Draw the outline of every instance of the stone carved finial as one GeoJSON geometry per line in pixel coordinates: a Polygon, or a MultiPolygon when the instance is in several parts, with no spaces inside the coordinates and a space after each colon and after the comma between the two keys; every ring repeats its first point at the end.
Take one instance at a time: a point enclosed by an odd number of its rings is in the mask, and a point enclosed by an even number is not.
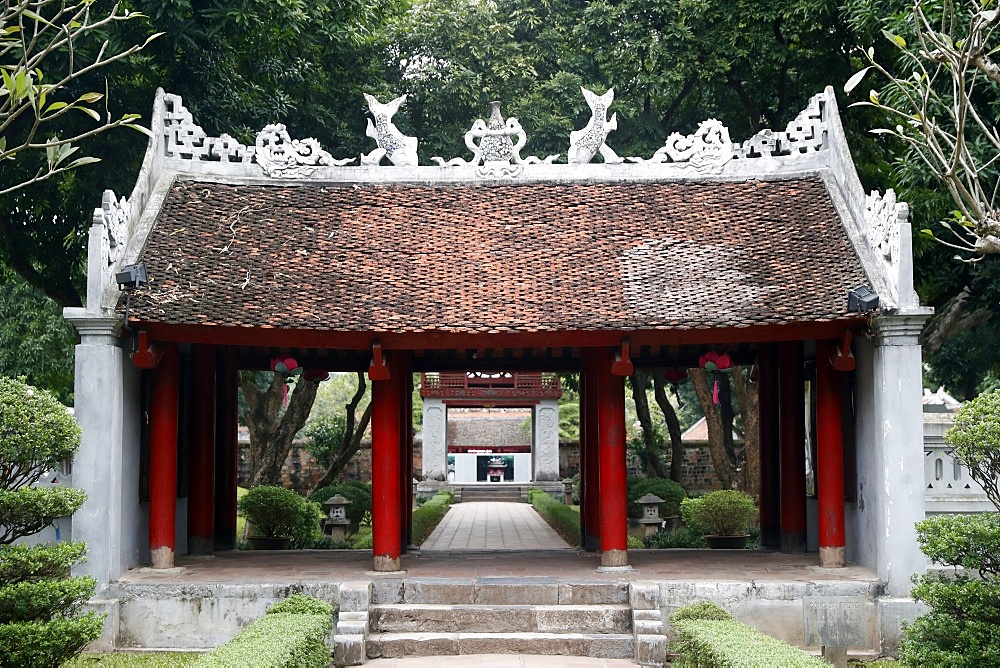
{"type": "Polygon", "coordinates": [[[403,95],[383,105],[372,95],[364,94],[375,123],[368,119],[366,135],[374,139],[378,147],[370,153],[361,155],[361,165],[378,165],[384,156],[397,166],[416,166],[418,162],[417,151],[418,141],[416,137],[405,136],[392,122],[392,118],[401,105],[405,103],[407,96],[403,95]]]}
{"type": "Polygon", "coordinates": [[[94,222],[105,226],[107,245],[107,262],[109,266],[119,261],[123,255],[127,241],[129,209],[129,201],[125,198],[117,199],[113,191],[109,189],[104,191],[102,199],[102,208],[95,210],[94,222]]]}
{"type": "Polygon", "coordinates": [[[521,173],[523,165],[543,163],[550,164],[559,158],[558,154],[548,156],[543,160],[533,155],[523,159],[519,155],[526,142],[526,135],[517,118],[511,117],[505,121],[500,111],[500,101],[491,102],[491,114],[488,122],[478,118],[464,137],[465,144],[473,154],[473,158],[467,161],[457,157],[447,161],[440,157],[431,158],[441,166],[477,166],[476,175],[483,177],[514,177],[521,173]],[[516,137],[516,143],[510,137],[516,137]],[[480,144],[474,143],[477,138],[480,144]]]}
{"type": "Polygon", "coordinates": [[[663,163],[669,159],[675,163],[681,163],[685,167],[690,167],[700,173],[719,173],[734,156],[734,150],[727,127],[715,119],[709,119],[700,123],[695,133],[685,136],[677,132],[672,133],[667,139],[664,146],[657,150],[649,160],[629,156],[628,161],[639,163],[663,163]]]}
{"type": "Polygon", "coordinates": [[[327,152],[321,148],[317,140],[313,138],[298,140],[292,140],[283,124],[269,124],[258,133],[256,139],[256,154],[257,162],[268,176],[291,178],[307,176],[321,166],[342,166],[352,162],[354,158],[336,160],[327,152]]]}
{"type": "Polygon", "coordinates": [[[617,129],[617,114],[613,113],[610,120],[607,120],[607,112],[614,98],[614,89],[610,88],[604,95],[599,96],[585,88],[581,87],[584,97],[592,111],[592,116],[587,125],[581,130],[571,132],[568,156],[568,162],[572,164],[588,164],[597,153],[601,154],[607,164],[617,164],[624,161],[605,143],[607,137],[610,132],[617,129]]]}
{"type": "Polygon", "coordinates": [[[867,236],[871,246],[885,261],[891,262],[898,257],[899,224],[907,222],[909,210],[907,203],[897,202],[895,193],[892,189],[888,189],[883,196],[877,191],[873,191],[866,196],[865,207],[865,219],[868,226],[867,236]]]}

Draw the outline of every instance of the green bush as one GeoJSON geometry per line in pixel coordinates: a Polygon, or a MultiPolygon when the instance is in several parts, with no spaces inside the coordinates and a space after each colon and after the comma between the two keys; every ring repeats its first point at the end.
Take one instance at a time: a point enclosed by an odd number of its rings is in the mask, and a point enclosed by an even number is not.
{"type": "Polygon", "coordinates": [[[418,546],[424,542],[444,517],[453,501],[454,495],[450,490],[441,490],[426,503],[413,511],[412,522],[412,542],[418,546]]]}
{"type": "Polygon", "coordinates": [[[827,663],[820,658],[808,655],[801,650],[735,620],[682,619],[672,623],[672,629],[675,639],[669,647],[676,654],[670,665],[676,668],[750,668],[777,667],[788,668],[827,667],[827,663]]]}
{"type": "Polygon", "coordinates": [[[294,667],[303,668],[322,668],[329,663],[331,656],[326,640],[332,628],[332,617],[328,614],[297,614],[285,612],[266,614],[252,623],[233,639],[194,662],[191,666],[228,668],[235,666],[252,666],[262,668],[294,667]]]}
{"type": "Polygon", "coordinates": [[[83,646],[100,636],[106,614],[90,612],[78,617],[63,617],[57,616],[47,621],[25,621],[0,624],[0,665],[13,668],[55,668],[78,653],[83,646]]]}
{"type": "Polygon", "coordinates": [[[302,547],[319,539],[319,522],[321,518],[321,511],[293,491],[280,487],[266,485],[252,488],[237,501],[238,511],[247,519],[256,535],[271,537],[280,536],[292,536],[294,547],[302,547]]]}
{"type": "Polygon", "coordinates": [[[541,490],[531,489],[528,493],[529,502],[548,524],[569,543],[575,546],[579,546],[581,537],[580,516],[579,508],[565,505],[566,504],[553,498],[541,490]]]}
{"type": "Polygon", "coordinates": [[[351,502],[346,509],[346,516],[349,521],[348,532],[352,534],[356,533],[367,515],[371,514],[372,506],[372,494],[370,486],[359,481],[346,481],[321,488],[309,495],[309,500],[321,504],[336,494],[340,494],[351,502]]]}
{"type": "Polygon", "coordinates": [[[917,524],[918,540],[924,553],[937,565],[955,567],[953,572],[931,572],[916,578],[912,596],[930,607],[931,611],[905,627],[899,658],[910,665],[921,666],[928,665],[961,667],[1000,665],[1000,516],[996,512],[977,515],[934,516],[917,524]]]}
{"type": "Polygon", "coordinates": [[[56,666],[75,655],[84,645],[100,636],[105,615],[96,613],[80,614],[81,607],[94,593],[96,582],[92,577],[69,577],[72,566],[83,560],[87,548],[81,542],[52,546],[12,545],[13,541],[36,533],[58,518],[72,514],[87,499],[84,491],[63,487],[35,486],[46,472],[57,468],[78,450],[80,443],[80,429],[65,407],[47,392],[31,387],[21,379],[0,378],[0,666],[56,666]]]}
{"type": "Polygon", "coordinates": [[[646,494],[650,493],[665,500],[659,506],[659,513],[662,518],[670,517],[679,515],[681,501],[687,497],[686,491],[677,483],[671,480],[662,478],[644,478],[629,480],[627,492],[628,504],[628,516],[637,519],[642,517],[642,508],[636,501],[646,494]]]}
{"type": "Polygon", "coordinates": [[[756,630],[734,619],[731,614],[720,606],[710,601],[701,601],[678,608],[669,616],[672,639],[669,649],[677,655],[670,665],[680,668],[767,668],[780,666],[784,668],[815,667],[828,666],[823,660],[809,655],[799,649],[756,630]]]}
{"type": "Polygon", "coordinates": [[[752,497],[738,490],[720,490],[692,499],[686,499],[681,502],[681,513],[684,523],[693,530],[700,531],[706,535],[735,535],[748,534],[757,523],[758,511],[752,497]]]}
{"type": "Polygon", "coordinates": [[[968,469],[972,478],[980,484],[996,508],[1000,509],[1000,430],[1000,389],[977,397],[962,406],[956,415],[954,426],[945,433],[945,439],[952,447],[954,456],[968,469]]]}
{"type": "Polygon", "coordinates": [[[311,596],[297,593],[281,601],[277,602],[268,608],[265,614],[278,614],[282,613],[301,614],[324,615],[329,616],[333,616],[333,606],[329,603],[311,596]]]}
{"type": "Polygon", "coordinates": [[[670,531],[663,531],[644,537],[644,546],[649,549],[701,549],[709,547],[702,532],[693,530],[686,526],[670,531]]]}

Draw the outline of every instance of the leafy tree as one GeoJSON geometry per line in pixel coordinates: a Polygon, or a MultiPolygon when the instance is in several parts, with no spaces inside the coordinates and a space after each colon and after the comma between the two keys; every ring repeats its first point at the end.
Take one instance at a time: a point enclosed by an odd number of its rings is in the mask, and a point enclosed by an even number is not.
{"type": "Polygon", "coordinates": [[[3,666],[57,666],[100,635],[105,615],[92,612],[81,615],[80,608],[94,593],[97,581],[91,577],[68,577],[71,567],[82,562],[87,547],[79,542],[32,546],[11,544],[16,540],[38,532],[57,518],[71,514],[82,505],[86,497],[82,491],[69,488],[39,485],[42,476],[75,453],[80,446],[80,429],[66,408],[47,392],[30,386],[20,379],[0,378],[0,655],[3,666]]]}
{"type": "Polygon", "coordinates": [[[994,391],[980,396],[963,405],[956,416],[954,426],[946,432],[945,439],[952,447],[953,456],[969,471],[971,476],[983,489],[994,506],[1000,509],[1000,391],[994,391]]]}
{"type": "Polygon", "coordinates": [[[367,386],[364,372],[356,372],[356,388],[353,394],[342,406],[340,413],[319,415],[311,419],[304,430],[307,440],[306,448],[325,469],[324,475],[308,490],[310,496],[318,490],[331,484],[347,464],[359,451],[362,439],[371,421],[372,407],[370,397],[359,418],[358,413],[359,406],[366,395],[367,386]]]}

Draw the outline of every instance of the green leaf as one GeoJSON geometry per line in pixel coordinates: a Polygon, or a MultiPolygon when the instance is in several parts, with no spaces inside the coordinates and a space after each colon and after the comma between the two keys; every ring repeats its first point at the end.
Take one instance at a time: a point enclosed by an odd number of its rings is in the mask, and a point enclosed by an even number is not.
{"type": "Polygon", "coordinates": [[[864,79],[871,67],[870,65],[857,72],[848,79],[844,86],[845,93],[851,93],[856,86],[864,79]]]}
{"type": "Polygon", "coordinates": [[[62,101],[53,103],[47,107],[46,112],[53,112],[68,106],[68,104],[62,101]]]}
{"type": "Polygon", "coordinates": [[[98,101],[103,98],[103,94],[98,93],[94,92],[90,92],[82,95],[77,99],[77,102],[89,103],[93,103],[98,101]]]}
{"type": "Polygon", "coordinates": [[[142,126],[135,124],[125,124],[124,127],[127,127],[142,133],[151,138],[154,138],[152,131],[142,126]]]}
{"type": "Polygon", "coordinates": [[[887,30],[882,30],[883,35],[902,49],[906,49],[907,45],[905,40],[900,36],[893,33],[887,30]]]}
{"type": "Polygon", "coordinates": [[[99,122],[101,119],[100,115],[95,111],[87,107],[75,106],[74,104],[74,108],[79,110],[85,113],[93,118],[94,120],[99,122]]]}
{"type": "Polygon", "coordinates": [[[100,158],[92,157],[82,157],[75,160],[67,166],[67,169],[73,169],[84,165],[96,163],[100,162],[102,160],[100,158]]]}

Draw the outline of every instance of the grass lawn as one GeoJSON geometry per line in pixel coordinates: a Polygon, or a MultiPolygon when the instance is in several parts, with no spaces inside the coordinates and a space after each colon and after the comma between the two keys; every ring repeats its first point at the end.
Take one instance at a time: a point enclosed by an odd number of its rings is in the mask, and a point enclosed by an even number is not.
{"type": "Polygon", "coordinates": [[[118,668],[171,668],[188,665],[196,660],[202,654],[197,652],[133,652],[124,651],[120,652],[82,654],[63,664],[63,668],[97,667],[118,668]]]}

